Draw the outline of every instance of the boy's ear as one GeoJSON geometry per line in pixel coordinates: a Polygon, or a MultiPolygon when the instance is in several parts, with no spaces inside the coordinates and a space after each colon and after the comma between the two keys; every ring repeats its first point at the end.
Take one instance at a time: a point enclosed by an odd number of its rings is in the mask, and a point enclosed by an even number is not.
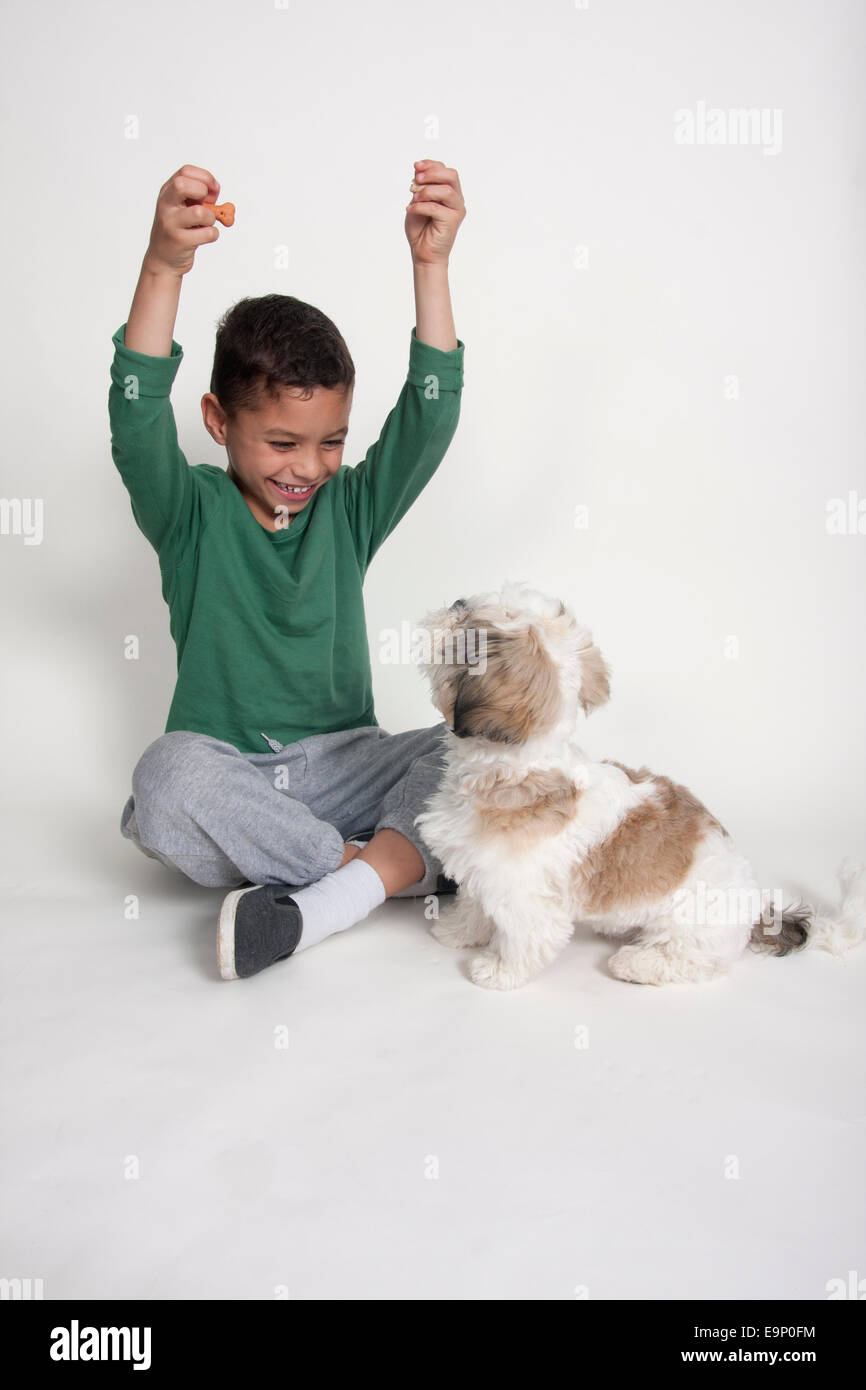
{"type": "Polygon", "coordinates": [[[201,406],[204,425],[211,437],[219,444],[224,446],[226,442],[225,431],[226,417],[215,394],[208,392],[201,398],[201,406]]]}

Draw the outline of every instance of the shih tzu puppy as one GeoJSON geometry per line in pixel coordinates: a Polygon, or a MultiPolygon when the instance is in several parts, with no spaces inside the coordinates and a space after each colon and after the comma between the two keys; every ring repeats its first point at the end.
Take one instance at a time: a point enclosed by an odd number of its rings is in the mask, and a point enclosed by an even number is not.
{"type": "Polygon", "coordinates": [[[549,598],[523,583],[509,583],[500,591],[480,594],[427,614],[418,629],[422,648],[414,654],[431,683],[433,700],[447,724],[445,767],[440,785],[416,820],[421,835],[459,888],[452,907],[433,928],[434,937],[447,946],[484,948],[470,963],[470,978],[479,985],[507,990],[523,985],[556,956],[581,921],[619,943],[608,964],[617,979],[649,984],[706,980],[721,975],[748,945],[780,956],[806,945],[841,953],[866,936],[866,869],[847,859],[839,870],[843,898],[837,917],[821,917],[808,907],[783,907],[777,890],[763,892],[724,827],[687,788],[642,767],[637,772],[612,760],[594,761],[580,748],[580,719],[609,699],[609,671],[591,635],[559,600],[549,598]]]}

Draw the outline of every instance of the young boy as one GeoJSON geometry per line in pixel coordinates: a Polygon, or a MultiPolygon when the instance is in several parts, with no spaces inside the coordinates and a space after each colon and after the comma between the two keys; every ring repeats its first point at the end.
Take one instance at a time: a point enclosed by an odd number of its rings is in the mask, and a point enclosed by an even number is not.
{"type": "Polygon", "coordinates": [[[183,275],[191,269],[198,246],[219,239],[213,211],[220,186],[208,170],[186,164],[163,186],[128,320],[115,334],[109,404],[113,459],[129,493],[135,521],[157,553],[178,659],[177,681],[164,733],[147,747],[134,769],[120,831],[145,853],[204,885],[232,887],[218,916],[218,964],[223,979],[246,977],[360,920],[389,896],[414,896],[456,888],[414,830],[414,820],[441,777],[444,723],[391,736],[377,725],[361,586],[370,560],[427,484],[446,452],[458,424],[465,344],[456,338],[448,284],[448,257],[465,210],[457,172],[436,160],[419,160],[404,224],[412,252],[416,320],[410,336],[408,377],[377,441],[354,469],[341,462],[355,382],[353,361],[335,325],[317,309],[283,294],[239,301],[219,322],[210,390],[201,400],[205,428],[227,452],[229,466],[188,465],[178,445],[169,393],[183,354],[173,335],[183,275]]]}

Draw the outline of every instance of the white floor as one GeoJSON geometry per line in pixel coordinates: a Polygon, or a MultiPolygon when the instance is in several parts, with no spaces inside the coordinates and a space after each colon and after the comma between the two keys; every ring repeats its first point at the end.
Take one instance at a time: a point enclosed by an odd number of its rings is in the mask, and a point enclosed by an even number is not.
{"type": "Polygon", "coordinates": [[[247,981],[220,982],[213,949],[220,891],[197,888],[121,840],[113,816],[46,819],[44,810],[19,808],[4,845],[12,871],[4,896],[3,987],[5,1149],[2,1170],[2,1277],[42,1278],[45,1298],[448,1299],[824,1298],[827,1281],[864,1267],[863,1007],[866,948],[841,961],[817,952],[778,960],[747,955],[722,984],[658,989],[624,985],[605,972],[610,944],[582,934],[536,983],[515,994],[488,993],[466,980],[464,955],[439,946],[427,933],[423,901],[388,901],[361,925],[247,981]],[[139,918],[125,919],[124,900],[138,896],[139,918]]]}

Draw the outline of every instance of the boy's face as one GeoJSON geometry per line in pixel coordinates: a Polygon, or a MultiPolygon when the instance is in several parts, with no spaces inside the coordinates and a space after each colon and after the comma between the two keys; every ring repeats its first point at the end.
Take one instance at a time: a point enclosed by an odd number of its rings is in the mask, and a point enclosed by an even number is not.
{"type": "Polygon", "coordinates": [[[229,459],[228,475],[239,489],[256,519],[268,530],[280,530],[309,503],[315,494],[340,467],[352,402],[352,390],[315,388],[306,401],[295,388],[281,388],[278,398],[262,394],[255,409],[242,410],[229,420],[213,393],[206,394],[201,401],[205,426],[215,441],[226,448],[229,459]]]}

